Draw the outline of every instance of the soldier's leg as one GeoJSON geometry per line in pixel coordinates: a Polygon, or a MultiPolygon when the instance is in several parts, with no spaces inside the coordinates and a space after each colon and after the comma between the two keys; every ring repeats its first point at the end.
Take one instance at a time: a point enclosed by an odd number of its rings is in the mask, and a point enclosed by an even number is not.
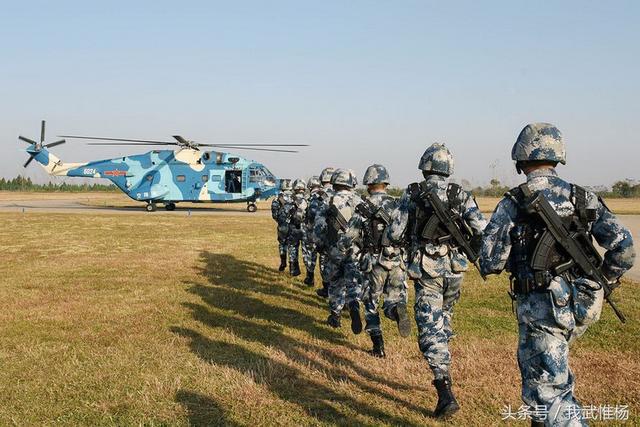
{"type": "Polygon", "coordinates": [[[299,257],[300,239],[297,230],[292,230],[288,238],[289,261],[290,273],[292,276],[296,276],[300,275],[299,261],[299,257]]]}
{"type": "Polygon", "coordinates": [[[452,325],[453,308],[459,299],[463,280],[463,274],[454,274],[450,276],[447,276],[444,282],[445,286],[443,294],[443,314],[444,328],[449,340],[455,336],[453,332],[452,325]]]}
{"type": "Polygon", "coordinates": [[[327,298],[328,294],[329,281],[328,277],[327,266],[328,263],[326,255],[322,252],[320,252],[319,255],[320,271],[322,279],[322,288],[316,290],[316,294],[322,297],[327,298]]]}
{"type": "Polygon", "coordinates": [[[372,270],[366,277],[368,284],[362,298],[365,314],[365,331],[371,335],[380,334],[382,333],[380,326],[380,317],[378,311],[380,297],[381,297],[386,279],[387,273],[380,265],[374,265],[372,270]]]}
{"type": "Polygon", "coordinates": [[[411,327],[407,310],[407,294],[406,272],[400,265],[394,267],[388,272],[383,294],[384,302],[382,307],[386,317],[397,322],[399,332],[401,336],[406,337],[411,333],[411,327]]]}
{"type": "Polygon", "coordinates": [[[328,259],[326,265],[327,274],[330,279],[328,283],[328,302],[330,313],[329,317],[327,320],[328,324],[334,327],[339,327],[341,312],[345,305],[346,293],[346,281],[344,277],[344,269],[340,262],[338,263],[328,259]]]}
{"type": "Polygon", "coordinates": [[[587,424],[581,419],[580,405],[573,395],[574,377],[568,365],[569,351],[568,337],[572,334],[565,326],[561,326],[556,319],[561,317],[554,314],[550,293],[534,293],[518,296],[517,312],[519,324],[518,364],[522,375],[522,400],[531,407],[537,407],[547,414],[546,421],[541,418],[533,421],[543,422],[547,425],[579,426],[587,424]]]}
{"type": "Polygon", "coordinates": [[[439,277],[437,278],[423,278],[415,282],[416,292],[415,314],[418,331],[419,346],[433,373],[434,377],[433,383],[438,395],[438,401],[433,413],[436,418],[449,416],[459,410],[459,406],[451,389],[451,381],[449,370],[451,358],[448,346],[448,337],[444,327],[444,319],[442,310],[443,298],[443,290],[446,278],[439,277]]]}
{"type": "Polygon", "coordinates": [[[348,304],[351,321],[351,329],[354,334],[359,334],[362,330],[362,321],[360,315],[360,303],[364,279],[363,275],[359,268],[358,263],[354,260],[350,259],[344,262],[344,275],[346,304],[348,304]]]}
{"type": "Polygon", "coordinates": [[[277,235],[279,246],[279,253],[281,262],[279,267],[279,271],[284,271],[286,267],[287,253],[287,237],[286,233],[283,233],[279,228],[277,235]]]}
{"type": "Polygon", "coordinates": [[[314,282],[314,275],[316,263],[317,253],[314,243],[311,240],[308,230],[305,229],[302,242],[302,248],[303,260],[305,265],[306,271],[306,276],[304,282],[306,284],[309,286],[313,286],[314,282]]]}

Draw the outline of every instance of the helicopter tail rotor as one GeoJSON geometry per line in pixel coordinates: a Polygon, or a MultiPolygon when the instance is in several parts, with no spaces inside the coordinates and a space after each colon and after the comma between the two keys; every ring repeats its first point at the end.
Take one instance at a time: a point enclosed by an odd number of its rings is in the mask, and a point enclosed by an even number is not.
{"type": "Polygon", "coordinates": [[[45,120],[41,120],[41,125],[40,142],[37,142],[29,138],[19,135],[18,139],[30,145],[27,149],[27,153],[29,153],[29,159],[24,163],[23,167],[27,167],[40,152],[45,148],[49,148],[63,144],[66,142],[65,139],[59,140],[51,143],[45,144],[45,128],[46,124],[45,120]]]}

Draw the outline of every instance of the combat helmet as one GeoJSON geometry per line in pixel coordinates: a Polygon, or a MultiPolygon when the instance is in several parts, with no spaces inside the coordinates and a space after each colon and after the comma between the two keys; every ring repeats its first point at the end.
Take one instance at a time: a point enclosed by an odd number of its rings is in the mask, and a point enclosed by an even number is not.
{"type": "Polygon", "coordinates": [[[320,180],[322,184],[330,183],[331,181],[332,176],[335,171],[335,168],[331,167],[325,167],[327,168],[323,169],[320,175],[320,180]]]}
{"type": "Polygon", "coordinates": [[[293,190],[297,192],[300,191],[305,191],[306,187],[306,183],[304,180],[300,179],[296,179],[293,183],[293,190]]]}
{"type": "Polygon", "coordinates": [[[311,190],[311,189],[319,187],[322,185],[320,180],[318,176],[312,176],[307,183],[307,188],[311,190]]]}
{"type": "MultiPolygon", "coordinates": [[[[526,161],[546,161],[566,164],[566,150],[562,135],[559,129],[553,125],[548,123],[533,123],[525,126],[519,135],[512,149],[512,159],[517,162],[526,161]]],[[[519,167],[517,166],[519,172],[519,167]]]]}
{"type": "Polygon", "coordinates": [[[383,166],[379,164],[373,164],[367,168],[363,178],[363,184],[367,185],[378,184],[389,184],[390,178],[387,169],[383,166]]]}
{"type": "Polygon", "coordinates": [[[280,182],[280,190],[283,191],[288,191],[292,189],[291,180],[292,179],[281,179],[280,182]]]}
{"type": "Polygon", "coordinates": [[[331,178],[331,184],[335,186],[335,185],[339,185],[351,188],[355,188],[357,185],[357,179],[355,174],[352,170],[346,169],[337,169],[333,174],[331,178]]]}
{"type": "Polygon", "coordinates": [[[454,162],[452,154],[444,144],[435,143],[428,147],[422,156],[419,163],[418,168],[424,172],[432,174],[436,174],[445,176],[449,176],[453,174],[454,166],[454,162]]]}

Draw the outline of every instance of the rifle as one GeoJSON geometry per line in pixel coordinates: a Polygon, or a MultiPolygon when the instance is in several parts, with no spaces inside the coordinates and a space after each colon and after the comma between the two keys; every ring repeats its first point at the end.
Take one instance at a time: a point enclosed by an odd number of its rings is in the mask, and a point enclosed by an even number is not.
{"type": "MultiPolygon", "coordinates": [[[[478,270],[482,278],[486,281],[486,277],[481,270],[478,261],[479,255],[472,247],[469,240],[463,234],[455,220],[450,209],[448,209],[440,199],[435,192],[427,192],[425,195],[440,223],[448,233],[461,250],[474,265],[478,270]]],[[[470,229],[465,225],[465,231],[469,233],[470,229]]],[[[464,220],[460,222],[464,224],[464,220]]]]}
{"type": "Polygon", "coordinates": [[[560,217],[542,193],[538,193],[528,205],[529,213],[535,213],[543,220],[547,227],[547,231],[553,238],[566,252],[570,258],[568,262],[556,267],[554,272],[558,274],[576,266],[587,276],[601,285],[604,291],[604,298],[622,323],[626,323],[626,318],[610,297],[613,290],[608,279],[601,270],[602,259],[591,241],[584,232],[569,232],[560,217]]]}

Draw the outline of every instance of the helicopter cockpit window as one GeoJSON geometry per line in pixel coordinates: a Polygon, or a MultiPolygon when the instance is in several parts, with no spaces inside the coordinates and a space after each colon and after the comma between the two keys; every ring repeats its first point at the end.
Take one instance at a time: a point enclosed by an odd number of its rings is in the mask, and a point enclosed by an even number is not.
{"type": "Polygon", "coordinates": [[[225,191],[228,193],[242,193],[242,171],[236,170],[229,170],[225,172],[225,191]]]}
{"type": "Polygon", "coordinates": [[[249,171],[249,181],[252,182],[262,182],[266,177],[266,175],[263,169],[259,168],[250,168],[249,171]]]}

